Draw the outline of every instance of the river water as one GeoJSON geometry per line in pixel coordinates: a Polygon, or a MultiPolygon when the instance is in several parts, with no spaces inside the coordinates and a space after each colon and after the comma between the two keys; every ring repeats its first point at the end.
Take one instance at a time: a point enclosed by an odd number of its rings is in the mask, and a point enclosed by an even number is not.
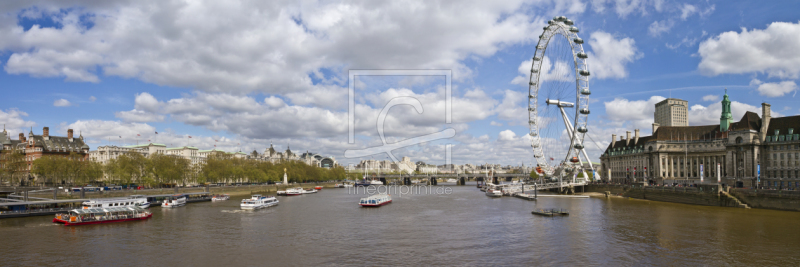
{"type": "Polygon", "coordinates": [[[356,202],[364,195],[349,194],[348,189],[326,189],[316,194],[280,198],[279,206],[256,211],[241,211],[238,205],[242,195],[223,202],[192,203],[182,208],[171,209],[151,208],[155,216],[147,221],[69,227],[51,223],[51,216],[0,219],[1,265],[46,266],[205,266],[286,265],[294,266],[327,265],[620,265],[625,266],[658,265],[758,265],[797,266],[800,261],[800,213],[779,211],[698,206],[616,198],[573,199],[540,197],[538,201],[527,201],[510,197],[489,198],[473,186],[443,185],[453,191],[449,194],[393,195],[393,203],[379,208],[360,208],[356,202]],[[572,213],[567,217],[548,218],[531,215],[531,211],[540,208],[565,208],[572,213]]]}

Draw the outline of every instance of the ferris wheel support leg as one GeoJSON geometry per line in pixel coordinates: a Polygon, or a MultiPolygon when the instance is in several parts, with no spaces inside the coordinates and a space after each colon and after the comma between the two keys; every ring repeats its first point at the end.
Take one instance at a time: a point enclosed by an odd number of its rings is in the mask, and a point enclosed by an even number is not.
{"type": "MultiPolygon", "coordinates": [[[[585,149],[580,149],[581,153],[579,153],[579,159],[582,167],[583,163],[581,159],[580,154],[583,154],[583,156],[589,164],[591,170],[592,170],[593,174],[598,175],[597,178],[598,180],[600,177],[594,170],[594,169],[587,152],[586,153],[585,149]]],[[[564,107],[559,107],[566,127],[569,132],[573,132],[573,127],[572,129],[571,123],[566,113],[563,108],[564,107]]],[[[584,170],[583,175],[587,180],[588,182],[588,177],[584,170]]]]}

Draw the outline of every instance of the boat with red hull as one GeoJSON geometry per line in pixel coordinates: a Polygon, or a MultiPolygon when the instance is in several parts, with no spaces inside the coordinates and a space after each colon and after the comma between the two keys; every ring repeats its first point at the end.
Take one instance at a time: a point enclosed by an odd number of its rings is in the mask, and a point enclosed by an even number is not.
{"type": "Polygon", "coordinates": [[[57,214],[53,220],[53,223],[61,223],[67,226],[71,226],[108,223],[145,220],[152,217],[152,213],[139,207],[109,207],[111,208],[77,209],[72,210],[68,213],[64,214],[57,214]]]}

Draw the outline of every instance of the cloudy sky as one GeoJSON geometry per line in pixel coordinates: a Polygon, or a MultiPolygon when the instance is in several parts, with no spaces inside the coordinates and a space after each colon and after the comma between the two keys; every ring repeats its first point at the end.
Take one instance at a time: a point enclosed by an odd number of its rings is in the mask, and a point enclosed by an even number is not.
{"type": "MultiPolygon", "coordinates": [[[[82,133],[94,150],[99,145],[156,142],[174,146],[192,145],[204,149],[263,152],[272,142],[278,150],[309,151],[331,156],[345,164],[371,157],[348,158],[343,151],[383,145],[377,126],[382,120],[386,144],[455,129],[455,136],[396,149],[394,155],[434,163],[445,163],[446,147],[450,143],[453,163],[531,164],[532,153],[527,138],[527,75],[538,38],[548,19],[561,14],[575,21],[590,58],[592,96],[589,129],[594,141],[586,146],[593,158],[608,144],[611,135],[638,128],[648,136],[655,103],[670,96],[690,101],[690,125],[716,124],[719,120],[720,100],[726,87],[732,100],[735,121],[747,110],[760,113],[760,102],[769,102],[778,116],[798,115],[800,107],[796,94],[800,68],[800,3],[795,1],[728,1],[612,0],[457,1],[91,1],[72,0],[66,1],[17,1],[0,3],[0,89],[0,119],[13,134],[32,129],[37,134],[48,125],[52,134],[65,135],[68,128],[82,133]],[[446,124],[447,79],[443,76],[357,76],[354,83],[354,110],[348,110],[349,70],[448,70],[451,75],[451,122],[446,124]],[[406,103],[385,111],[385,105],[404,96],[419,100],[420,111],[406,103]],[[355,143],[348,143],[348,112],[353,112],[355,143]]],[[[375,159],[386,159],[386,153],[370,156],[375,159]]]]}

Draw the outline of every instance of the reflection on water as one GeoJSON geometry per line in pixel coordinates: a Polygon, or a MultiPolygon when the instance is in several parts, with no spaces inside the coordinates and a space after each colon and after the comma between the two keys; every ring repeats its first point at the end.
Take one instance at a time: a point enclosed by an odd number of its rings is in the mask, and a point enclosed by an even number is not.
{"type": "Polygon", "coordinates": [[[244,211],[237,208],[243,196],[220,202],[193,203],[181,208],[170,209],[152,208],[154,218],[141,222],[67,227],[50,223],[50,216],[0,220],[0,235],[5,243],[3,261],[26,265],[134,266],[145,262],[152,265],[298,265],[454,265],[506,265],[510,264],[561,265],[593,264],[600,265],[798,265],[800,244],[800,213],[777,211],[695,206],[615,198],[609,199],[592,198],[585,199],[543,198],[533,202],[512,198],[489,198],[472,186],[452,186],[452,195],[407,195],[393,197],[393,203],[380,208],[360,208],[356,203],[362,195],[348,195],[346,189],[326,189],[316,194],[280,198],[280,205],[261,210],[244,211]],[[565,208],[572,213],[567,217],[537,217],[529,212],[538,208],[565,208]]]}

